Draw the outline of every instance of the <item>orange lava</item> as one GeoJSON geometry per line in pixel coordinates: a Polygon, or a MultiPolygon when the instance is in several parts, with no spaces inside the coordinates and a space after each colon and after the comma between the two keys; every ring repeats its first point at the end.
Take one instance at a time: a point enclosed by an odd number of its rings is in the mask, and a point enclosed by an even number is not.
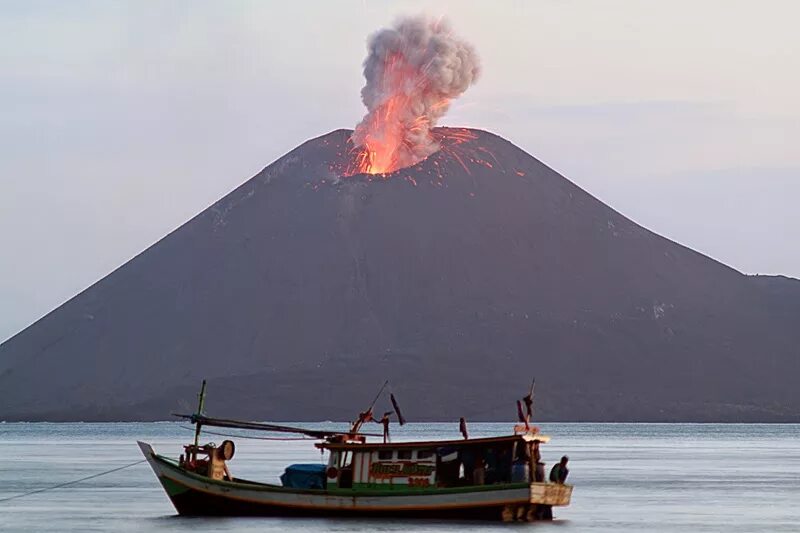
{"type": "MultiPolygon", "coordinates": [[[[419,69],[409,66],[401,55],[389,55],[386,60],[385,74],[382,81],[386,88],[384,92],[391,95],[377,110],[370,114],[368,123],[358,126],[365,130],[363,145],[357,148],[354,173],[379,174],[388,174],[402,167],[399,157],[401,150],[405,152],[414,152],[413,139],[416,137],[419,144],[429,144],[432,140],[428,132],[431,126],[429,115],[419,114],[409,121],[409,113],[413,113],[414,103],[410,95],[410,88],[426,82],[419,69]]],[[[427,109],[446,108],[450,104],[450,99],[442,99],[427,109]]]]}
{"type": "MultiPolygon", "coordinates": [[[[382,137],[374,136],[368,136],[367,146],[355,148],[352,154],[353,159],[345,172],[346,176],[357,174],[383,175],[391,173],[402,168],[398,163],[396,156],[399,144],[403,142],[400,132],[394,132],[397,134],[382,137]]],[[[457,129],[450,128],[437,131],[428,141],[436,142],[439,146],[441,151],[457,161],[462,168],[469,173],[465,159],[492,168],[492,164],[477,158],[470,157],[461,151],[460,145],[477,138],[475,134],[467,129],[457,129]]],[[[389,105],[386,110],[390,113],[394,105],[389,105]]],[[[481,148],[480,150],[484,151],[493,157],[491,153],[481,148]]],[[[423,116],[418,120],[424,120],[423,116]]]]}
{"type": "MultiPolygon", "coordinates": [[[[402,179],[416,188],[422,179],[436,187],[444,186],[448,174],[453,171],[448,168],[453,164],[468,175],[472,175],[472,171],[476,165],[506,173],[503,166],[489,149],[474,142],[480,137],[474,132],[465,128],[433,128],[430,132],[430,140],[440,149],[423,160],[430,158],[431,164],[424,166],[416,166],[421,161],[404,167],[380,166],[380,161],[373,158],[378,155],[376,150],[367,151],[362,146],[343,150],[337,154],[341,159],[329,167],[330,171],[344,177],[360,174],[369,174],[368,181],[385,180],[392,178],[402,179]],[[416,172],[425,174],[413,176],[409,173],[395,173],[395,171],[415,166],[416,172]]],[[[518,170],[517,175],[525,175],[518,170]]]]}

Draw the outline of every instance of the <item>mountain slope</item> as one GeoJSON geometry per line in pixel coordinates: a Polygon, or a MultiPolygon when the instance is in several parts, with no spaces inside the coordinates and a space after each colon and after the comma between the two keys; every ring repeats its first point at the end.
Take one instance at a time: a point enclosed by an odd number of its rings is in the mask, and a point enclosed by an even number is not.
{"type": "Polygon", "coordinates": [[[349,161],[349,130],[338,130],[301,145],[131,261],[0,346],[0,419],[164,419],[173,410],[191,405],[200,379],[210,378],[210,412],[265,419],[340,419],[353,416],[383,379],[389,378],[411,419],[514,418],[513,402],[536,376],[540,416],[555,420],[800,420],[800,404],[793,381],[800,366],[794,298],[719,263],[636,225],[507,141],[484,131],[439,129],[444,149],[420,163],[385,177],[360,175],[341,177],[349,161]]]}

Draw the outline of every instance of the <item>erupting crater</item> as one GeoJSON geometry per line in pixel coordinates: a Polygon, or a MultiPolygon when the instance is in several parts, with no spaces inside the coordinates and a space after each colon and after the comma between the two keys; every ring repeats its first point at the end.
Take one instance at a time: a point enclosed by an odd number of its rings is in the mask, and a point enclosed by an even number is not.
{"type": "Polygon", "coordinates": [[[392,179],[404,180],[416,186],[421,179],[436,185],[442,185],[449,175],[458,174],[471,175],[475,167],[498,169],[502,172],[507,171],[495,156],[491,147],[492,141],[487,139],[494,136],[484,131],[466,128],[436,127],[430,133],[438,149],[428,156],[412,164],[383,172],[365,171],[363,164],[366,156],[362,147],[354,146],[350,130],[339,130],[309,142],[319,143],[320,147],[328,147],[319,155],[326,160],[327,171],[318,176],[309,176],[310,180],[319,183],[329,183],[337,179],[363,179],[367,181],[384,181],[392,179]]]}
{"type": "Polygon", "coordinates": [[[432,131],[437,122],[447,111],[452,101],[463,93],[478,77],[480,70],[478,58],[472,46],[455,36],[445,20],[420,17],[399,19],[392,27],[381,29],[368,39],[368,55],[364,62],[364,75],[366,83],[361,92],[362,100],[368,112],[356,127],[351,139],[356,148],[351,173],[384,174],[418,163],[439,150],[445,133],[432,131]]]}

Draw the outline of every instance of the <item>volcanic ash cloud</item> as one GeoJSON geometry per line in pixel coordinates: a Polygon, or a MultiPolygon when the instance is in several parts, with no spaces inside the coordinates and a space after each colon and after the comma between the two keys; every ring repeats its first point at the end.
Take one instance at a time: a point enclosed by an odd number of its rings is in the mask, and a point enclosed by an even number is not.
{"type": "Polygon", "coordinates": [[[473,47],[453,34],[447,22],[420,16],[399,19],[392,27],[379,30],[368,39],[368,55],[364,62],[364,75],[367,81],[360,94],[369,112],[356,127],[352,138],[354,145],[360,148],[357,171],[375,174],[388,172],[417,163],[438,150],[438,146],[430,131],[447,111],[451,101],[461,95],[477,78],[480,72],[479,59],[473,47]]]}

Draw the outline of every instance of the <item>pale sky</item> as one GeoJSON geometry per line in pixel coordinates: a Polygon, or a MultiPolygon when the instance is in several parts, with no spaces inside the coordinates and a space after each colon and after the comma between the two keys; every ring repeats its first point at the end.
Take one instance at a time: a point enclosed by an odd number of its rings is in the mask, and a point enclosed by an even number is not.
{"type": "Polygon", "coordinates": [[[366,36],[401,14],[447,15],[455,31],[475,45],[482,59],[483,77],[453,107],[443,124],[483,128],[504,136],[638,223],[748,273],[780,273],[799,277],[800,183],[800,1],[524,1],[442,2],[304,1],[300,2],[0,1],[0,340],[7,338],[115,269],[303,141],[341,127],[353,128],[365,112],[359,98],[366,36]]]}

